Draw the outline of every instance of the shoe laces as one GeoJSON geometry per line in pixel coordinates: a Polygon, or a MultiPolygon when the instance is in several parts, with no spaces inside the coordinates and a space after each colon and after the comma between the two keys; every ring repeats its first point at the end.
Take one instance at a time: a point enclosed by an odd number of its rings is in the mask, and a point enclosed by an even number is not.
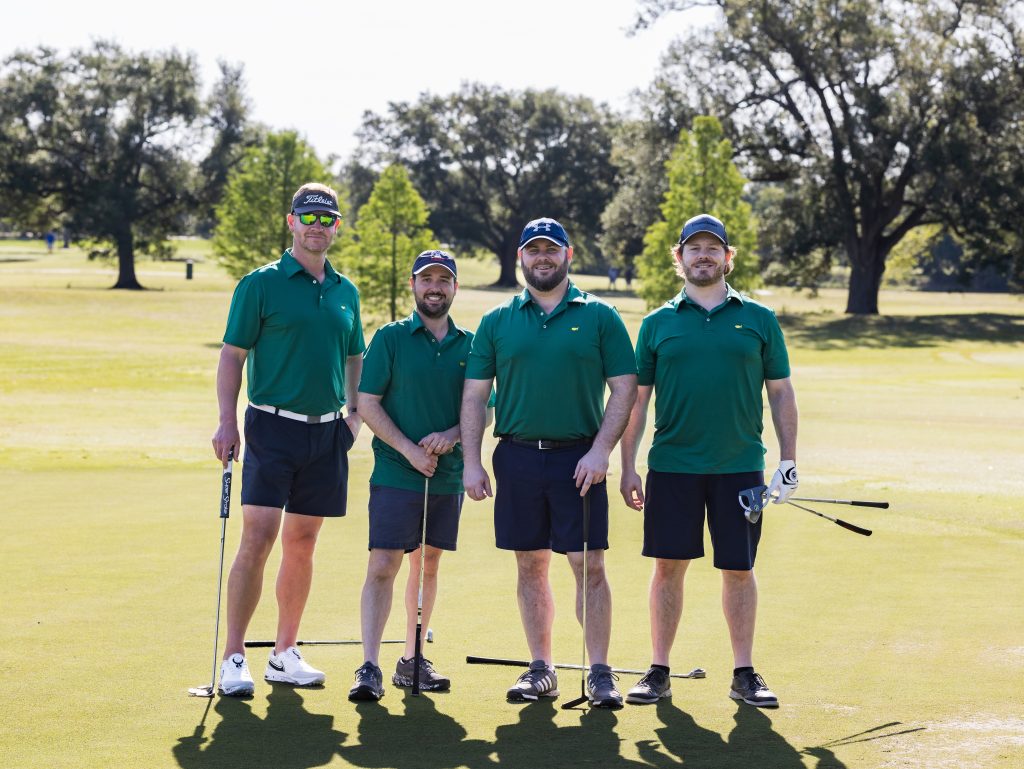
{"type": "Polygon", "coordinates": [[[355,670],[357,678],[371,678],[373,681],[382,676],[378,668],[368,661],[355,670]]]}
{"type": "Polygon", "coordinates": [[[755,690],[768,689],[768,687],[761,675],[755,672],[750,675],[750,682],[752,686],[755,690]]]}
{"type": "Polygon", "coordinates": [[[521,674],[518,680],[520,683],[525,682],[532,685],[537,683],[550,674],[550,672],[547,668],[541,669],[535,669],[531,668],[521,674]]]}
{"type": "Polygon", "coordinates": [[[602,684],[615,689],[614,682],[620,678],[616,674],[610,670],[600,670],[591,672],[589,677],[591,685],[595,689],[602,685],[602,684]]]}
{"type": "Polygon", "coordinates": [[[638,685],[649,685],[660,686],[664,683],[668,676],[664,671],[656,668],[651,668],[641,679],[638,683],[638,685]]]}

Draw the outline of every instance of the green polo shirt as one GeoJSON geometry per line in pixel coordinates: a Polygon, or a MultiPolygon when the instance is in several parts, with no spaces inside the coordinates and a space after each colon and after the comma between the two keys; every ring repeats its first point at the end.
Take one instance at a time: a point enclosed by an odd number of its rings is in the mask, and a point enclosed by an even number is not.
{"type": "Polygon", "coordinates": [[[647,467],[660,472],[715,474],[764,470],[762,387],[766,379],[784,379],[791,374],[783,335],[773,310],[727,287],[727,299],[709,312],[686,297],[685,291],[645,317],[640,328],[636,350],[639,385],[655,387],[655,431],[647,467]]]}
{"type": "MultiPolygon", "coordinates": [[[[423,324],[419,314],[414,311],[409,317],[383,326],[375,334],[365,353],[359,391],[381,396],[382,407],[402,433],[415,443],[432,432],[444,431],[458,424],[466,365],[473,337],[472,333],[458,326],[449,318],[447,335],[439,343],[423,324]]],[[[396,450],[375,435],[372,442],[375,462],[370,480],[373,484],[416,491],[423,491],[424,477],[396,450]]],[[[452,452],[439,456],[437,468],[430,482],[430,492],[440,494],[462,494],[463,457],[461,444],[457,444],[452,452]]]]}
{"type": "Polygon", "coordinates": [[[277,260],[244,276],[234,291],[223,342],[247,350],[247,386],[250,403],[269,405],[307,415],[323,414],[339,410],[345,402],[345,364],[349,356],[362,353],[365,347],[361,323],[358,291],[352,282],[335,271],[329,260],[325,265],[325,279],[321,284],[294,259],[289,249],[277,260]]]}
{"type": "Polygon", "coordinates": [[[545,314],[527,289],[484,315],[473,341],[466,376],[471,379],[497,379],[495,434],[528,439],[572,440],[596,435],[603,419],[606,379],[636,373],[635,359],[627,330],[615,308],[579,289],[571,281],[565,296],[551,314],[545,314]]]}

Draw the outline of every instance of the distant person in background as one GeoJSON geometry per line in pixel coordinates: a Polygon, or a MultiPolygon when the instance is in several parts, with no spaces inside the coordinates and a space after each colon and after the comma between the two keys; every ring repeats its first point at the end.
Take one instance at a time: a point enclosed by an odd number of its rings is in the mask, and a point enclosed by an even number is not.
{"type": "Polygon", "coordinates": [[[627,290],[631,290],[631,284],[634,276],[634,272],[632,264],[626,266],[624,273],[624,278],[627,290]]]}
{"type": "Polygon", "coordinates": [[[55,231],[50,230],[45,233],[45,240],[48,252],[51,253],[54,251],[54,247],[57,237],[55,231]]]}
{"type": "Polygon", "coordinates": [[[616,282],[620,271],[620,268],[616,266],[612,266],[608,268],[609,288],[611,290],[615,290],[616,286],[616,282]]]}

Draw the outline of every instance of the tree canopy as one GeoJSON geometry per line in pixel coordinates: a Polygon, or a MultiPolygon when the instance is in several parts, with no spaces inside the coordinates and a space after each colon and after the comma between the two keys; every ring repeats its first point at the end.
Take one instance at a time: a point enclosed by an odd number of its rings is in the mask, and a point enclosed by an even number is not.
{"type": "Polygon", "coordinates": [[[566,226],[584,262],[588,251],[596,252],[601,213],[611,196],[615,170],[610,163],[612,118],[607,110],[582,97],[565,95],[554,90],[517,92],[468,83],[459,92],[446,96],[423,95],[416,103],[391,103],[386,115],[366,114],[360,133],[359,155],[378,167],[395,161],[403,163],[431,209],[431,225],[443,240],[466,250],[485,249],[497,255],[501,266],[497,285],[516,286],[516,250],[523,225],[540,216],[556,217],[566,226]]]}
{"type": "Polygon", "coordinates": [[[378,316],[395,321],[398,314],[398,295],[404,292],[414,258],[421,252],[437,247],[434,235],[428,225],[428,208],[413,185],[406,169],[397,163],[384,170],[373,189],[368,201],[359,209],[354,229],[343,248],[342,257],[347,271],[358,286],[364,315],[370,317],[378,316]]]}
{"type": "Polygon", "coordinates": [[[292,245],[292,236],[286,220],[295,191],[306,182],[330,183],[329,173],[310,146],[292,130],[266,134],[260,145],[249,149],[227,182],[222,199],[216,210],[217,223],[213,239],[214,253],[230,274],[238,278],[258,267],[280,257],[284,250],[292,245]]]}
{"type": "Polygon", "coordinates": [[[842,249],[851,269],[847,313],[878,313],[878,288],[889,252],[910,231],[921,224],[940,223],[957,232],[983,234],[985,241],[1020,251],[1021,218],[1011,223],[999,216],[997,201],[1013,202],[1006,179],[1020,178],[1019,140],[1024,93],[1020,3],[1016,0],[800,0],[772,4],[757,0],[641,0],[640,27],[672,12],[717,4],[722,23],[711,32],[698,29],[676,42],[666,57],[664,77],[675,80],[692,103],[716,104],[751,179],[782,184],[783,194],[798,198],[789,208],[815,212],[792,226],[793,246],[788,256],[842,249]]]}
{"type": "MultiPolygon", "coordinates": [[[[6,200],[47,200],[67,217],[70,228],[76,233],[113,244],[118,257],[118,278],[114,288],[140,288],[134,269],[135,253],[158,250],[189,210],[201,203],[201,182],[194,173],[196,154],[207,142],[195,58],[175,51],[132,55],[113,43],[98,42],[88,49],[76,50],[63,57],[48,47],[15,53],[0,68],[0,192],[6,200]]],[[[215,152],[228,152],[235,140],[225,133],[216,144],[215,152]]],[[[243,109],[223,121],[232,128],[242,119],[243,109]]]]}
{"type": "Polygon", "coordinates": [[[666,164],[668,187],[660,207],[662,217],[648,228],[644,238],[644,250],[638,261],[640,284],[638,292],[649,308],[654,308],[678,293],[680,284],[670,252],[686,220],[701,213],[708,213],[722,220],[729,234],[730,245],[737,249],[733,272],[728,276],[729,284],[738,289],[751,288],[759,283],[759,265],[756,254],[756,232],[750,205],[742,199],[745,181],[733,163],[733,149],[718,120],[712,117],[696,117],[692,131],[683,131],[671,158],[666,164]]]}

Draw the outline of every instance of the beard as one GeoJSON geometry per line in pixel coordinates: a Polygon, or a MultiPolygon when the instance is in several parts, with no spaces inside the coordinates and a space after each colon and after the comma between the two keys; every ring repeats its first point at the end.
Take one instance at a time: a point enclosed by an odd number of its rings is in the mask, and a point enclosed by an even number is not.
{"type": "Polygon", "coordinates": [[[520,262],[522,271],[527,284],[538,291],[545,292],[552,290],[560,284],[566,277],[568,273],[569,263],[567,258],[564,262],[546,277],[535,275],[532,270],[528,269],[523,261],[520,262]]]}
{"type": "Polygon", "coordinates": [[[691,268],[683,264],[683,271],[686,282],[699,287],[705,287],[717,284],[725,277],[725,264],[714,264],[710,273],[708,273],[703,265],[699,268],[691,268]],[[702,272],[696,272],[698,269],[702,272]]]}
{"type": "Polygon", "coordinates": [[[426,297],[417,295],[415,301],[417,310],[421,315],[432,319],[436,319],[444,316],[449,310],[454,297],[447,297],[438,304],[432,306],[427,302],[426,297]]]}

